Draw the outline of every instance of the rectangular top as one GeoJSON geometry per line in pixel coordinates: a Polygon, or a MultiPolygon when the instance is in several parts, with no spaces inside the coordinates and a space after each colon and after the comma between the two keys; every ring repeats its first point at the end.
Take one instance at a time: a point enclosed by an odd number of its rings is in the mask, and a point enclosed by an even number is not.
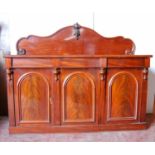
{"type": "Polygon", "coordinates": [[[104,67],[149,67],[150,65],[150,57],[153,57],[150,55],[49,55],[51,56],[43,55],[7,55],[5,56],[6,60],[6,65],[7,67],[18,68],[23,68],[21,67],[28,68],[45,68],[47,67],[51,68],[56,67],[64,68],[66,67],[73,68],[77,67],[81,68],[104,67]]]}
{"type": "Polygon", "coordinates": [[[107,57],[112,58],[137,58],[150,57],[154,57],[151,55],[6,55],[5,58],[109,58],[107,57]]]}

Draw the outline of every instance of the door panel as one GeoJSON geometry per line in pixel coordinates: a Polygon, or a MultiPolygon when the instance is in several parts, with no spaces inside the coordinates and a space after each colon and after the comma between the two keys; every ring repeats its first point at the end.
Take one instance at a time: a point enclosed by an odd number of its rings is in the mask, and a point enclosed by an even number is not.
{"type": "Polygon", "coordinates": [[[21,80],[19,86],[18,84],[20,94],[19,101],[21,104],[21,120],[24,121],[38,121],[36,120],[44,121],[48,120],[49,114],[49,87],[48,83],[42,76],[37,73],[30,73],[26,75],[25,75],[21,78],[24,78],[21,80]]]}
{"type": "Polygon", "coordinates": [[[64,69],[66,70],[62,70],[61,74],[62,98],[62,123],[69,123],[67,124],[74,123],[94,123],[96,122],[98,118],[97,113],[98,103],[99,101],[97,96],[96,96],[99,91],[99,86],[98,82],[97,70],[93,69],[89,69],[89,71],[84,69],[77,70],[69,69],[64,69]]]}
{"type": "Polygon", "coordinates": [[[108,122],[131,121],[135,121],[138,119],[138,115],[137,110],[138,112],[139,99],[138,101],[139,92],[141,85],[141,78],[142,74],[141,70],[138,71],[135,69],[122,70],[116,69],[109,69],[107,79],[108,83],[107,88],[107,120],[108,122]]]}
{"type": "Polygon", "coordinates": [[[51,114],[50,113],[50,96],[51,92],[50,75],[51,74],[50,71],[34,70],[36,71],[26,70],[27,69],[23,70],[23,68],[20,72],[20,70],[15,71],[15,81],[14,81],[17,86],[15,90],[16,97],[15,100],[16,115],[17,119],[17,123],[49,123],[51,114]]]}

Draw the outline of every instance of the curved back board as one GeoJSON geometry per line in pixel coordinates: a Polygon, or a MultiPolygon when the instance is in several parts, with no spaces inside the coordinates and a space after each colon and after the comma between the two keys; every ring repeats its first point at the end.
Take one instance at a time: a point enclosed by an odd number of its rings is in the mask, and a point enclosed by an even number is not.
{"type": "Polygon", "coordinates": [[[26,38],[21,38],[17,43],[17,48],[18,54],[33,55],[119,55],[134,54],[135,45],[134,45],[133,41],[120,36],[111,38],[107,38],[100,35],[92,29],[81,26],[77,24],[74,24],[76,25],[66,27],[61,29],[52,35],[46,37],[32,36],[34,35],[29,36],[26,38]]]}

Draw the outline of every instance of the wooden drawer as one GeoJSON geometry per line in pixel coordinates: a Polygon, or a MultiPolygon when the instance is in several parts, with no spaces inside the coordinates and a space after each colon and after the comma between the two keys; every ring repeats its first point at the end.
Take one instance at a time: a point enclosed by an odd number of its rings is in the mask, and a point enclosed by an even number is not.
{"type": "Polygon", "coordinates": [[[25,58],[14,58],[12,64],[13,68],[46,68],[51,68],[55,67],[64,68],[87,68],[106,67],[106,58],[73,58],[25,58]]]}
{"type": "Polygon", "coordinates": [[[122,68],[127,67],[144,67],[145,65],[145,59],[143,58],[109,58],[108,61],[108,67],[115,67],[113,68],[118,67],[124,67],[122,68]]]}

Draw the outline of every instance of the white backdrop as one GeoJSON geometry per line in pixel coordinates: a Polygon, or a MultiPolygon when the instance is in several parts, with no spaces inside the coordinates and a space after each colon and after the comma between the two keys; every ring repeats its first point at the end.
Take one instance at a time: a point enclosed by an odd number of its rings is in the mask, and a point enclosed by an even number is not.
{"type": "MultiPolygon", "coordinates": [[[[128,1],[118,0],[117,2],[112,0],[106,1],[102,0],[102,1],[97,0],[92,2],[79,0],[75,2],[75,1],[45,1],[47,0],[41,1],[19,1],[16,3],[11,1],[5,0],[3,4],[0,7],[2,13],[0,15],[0,23],[4,23],[8,25],[5,34],[7,38],[5,42],[6,46],[2,46],[4,50],[10,50],[12,54],[16,54],[15,46],[17,41],[20,37],[24,37],[33,34],[43,36],[45,36],[53,33],[60,28],[70,25],[72,25],[77,22],[81,25],[92,28],[99,33],[107,37],[111,37],[120,35],[131,38],[135,42],[136,46],[136,54],[150,54],[154,55],[155,53],[154,39],[155,35],[155,13],[154,4],[149,0],[145,3],[144,1],[128,1]]],[[[151,66],[149,76],[148,101],[147,108],[147,112],[152,112],[153,101],[155,92],[155,56],[151,61],[151,66]]]]}

